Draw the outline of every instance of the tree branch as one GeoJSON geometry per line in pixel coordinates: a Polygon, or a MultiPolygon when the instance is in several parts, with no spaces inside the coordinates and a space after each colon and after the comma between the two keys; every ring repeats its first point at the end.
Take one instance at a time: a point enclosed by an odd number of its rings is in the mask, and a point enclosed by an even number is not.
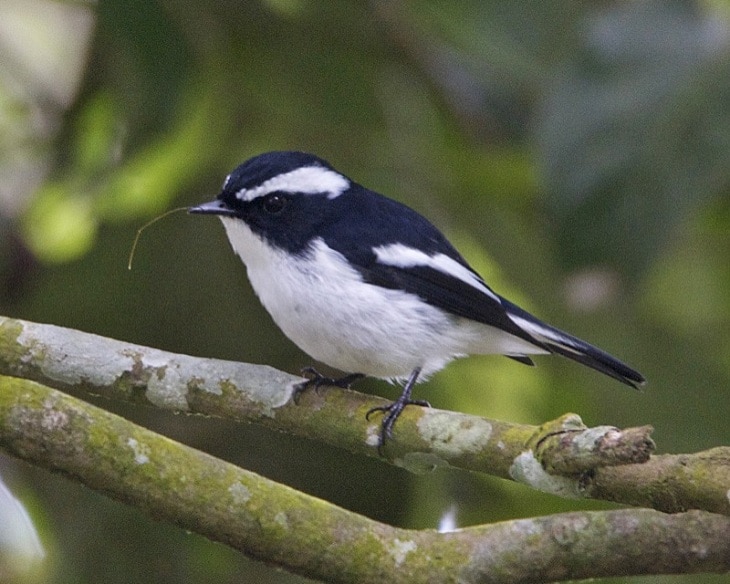
{"type": "Polygon", "coordinates": [[[166,438],[91,405],[31,381],[0,376],[0,446],[10,454],[47,469],[60,472],[102,493],[137,507],[149,514],[229,545],[254,558],[278,565],[296,573],[330,582],[390,582],[477,583],[481,582],[524,583],[621,575],[662,574],[730,571],[730,517],[696,511],[671,516],[647,509],[600,512],[581,512],[505,522],[447,533],[398,529],[366,518],[274,482],[166,438]]]}
{"type": "MultiPolygon", "coordinates": [[[[612,427],[585,428],[577,415],[569,414],[539,427],[509,423],[440,410],[409,407],[400,418],[393,440],[385,447],[388,460],[418,473],[443,464],[515,480],[560,496],[603,499],[670,512],[697,509],[730,515],[730,447],[717,448],[699,454],[654,456],[649,426],[621,431],[612,427]]],[[[377,456],[378,419],[368,422],[364,414],[375,405],[383,405],[384,399],[336,389],[305,393],[298,406],[291,403],[292,387],[302,379],[267,367],[179,355],[59,327],[0,317],[0,373],[34,380],[63,390],[86,391],[99,395],[176,410],[256,422],[278,430],[339,446],[358,454],[377,456]]]]}

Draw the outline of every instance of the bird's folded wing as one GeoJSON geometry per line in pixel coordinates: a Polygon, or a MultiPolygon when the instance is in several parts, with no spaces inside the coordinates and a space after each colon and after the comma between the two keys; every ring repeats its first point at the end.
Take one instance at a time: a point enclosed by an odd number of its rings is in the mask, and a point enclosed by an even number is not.
{"type": "Polygon", "coordinates": [[[418,296],[429,304],[457,316],[473,320],[503,330],[538,346],[542,344],[518,326],[510,319],[499,297],[482,282],[482,289],[472,281],[468,282],[459,277],[427,265],[418,265],[406,267],[388,265],[375,261],[368,265],[357,267],[366,282],[386,288],[401,290],[418,296]]]}

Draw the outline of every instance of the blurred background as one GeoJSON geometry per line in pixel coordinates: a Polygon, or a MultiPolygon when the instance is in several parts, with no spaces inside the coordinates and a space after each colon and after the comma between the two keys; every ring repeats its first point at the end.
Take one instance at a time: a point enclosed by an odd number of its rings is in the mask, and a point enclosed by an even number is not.
{"type": "MultiPolygon", "coordinates": [[[[274,149],[300,149],[319,154],[355,180],[414,207],[441,227],[492,287],[550,322],[594,343],[637,367],[650,381],[641,394],[564,359],[538,357],[536,369],[496,356],[457,361],[416,391],[435,406],[524,423],[539,423],[569,411],[579,413],[588,425],[653,425],[660,452],[688,452],[730,443],[730,8],[728,0],[623,2],[387,1],[260,0],[245,2],[0,0],[0,314],[70,327],[171,351],[272,365],[293,373],[312,362],[278,331],[256,299],[217,219],[175,213],[143,232],[131,272],[126,266],[136,228],[166,210],[212,199],[229,171],[248,156],[274,149]]],[[[449,470],[416,476],[381,462],[254,427],[103,402],[99,405],[181,441],[347,508],[398,526],[433,529],[450,512],[460,526],[577,509],[607,509],[609,504],[560,500],[505,481],[449,470]]],[[[29,511],[47,558],[24,577],[31,582],[297,582],[303,580],[258,564],[225,547],[159,522],[61,478],[2,456],[0,475],[29,511]]],[[[368,380],[357,388],[393,398],[399,391],[383,382],[368,380]]],[[[728,582],[721,577],[693,577],[670,582],[728,582]]],[[[642,578],[631,582],[669,582],[668,578],[642,578]]]]}

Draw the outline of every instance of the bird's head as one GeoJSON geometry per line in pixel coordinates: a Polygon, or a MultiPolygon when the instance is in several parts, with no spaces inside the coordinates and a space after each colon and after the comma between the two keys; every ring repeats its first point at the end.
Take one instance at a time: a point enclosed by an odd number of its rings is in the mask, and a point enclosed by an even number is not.
{"type": "Polygon", "coordinates": [[[352,182],[334,169],[329,163],[311,154],[292,151],[274,151],[255,156],[237,167],[225,180],[221,191],[215,200],[190,208],[188,212],[196,214],[211,214],[220,216],[235,247],[231,233],[245,225],[256,236],[270,245],[294,253],[303,251],[316,235],[318,227],[328,214],[331,201],[350,189],[352,182]]]}

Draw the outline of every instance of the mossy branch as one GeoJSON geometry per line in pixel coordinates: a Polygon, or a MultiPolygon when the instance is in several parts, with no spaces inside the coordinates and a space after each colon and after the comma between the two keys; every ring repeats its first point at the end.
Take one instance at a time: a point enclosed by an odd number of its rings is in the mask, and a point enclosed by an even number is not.
{"type": "Polygon", "coordinates": [[[524,583],[623,575],[730,572],[730,517],[698,511],[669,515],[646,509],[572,513],[479,526],[448,533],[407,530],[384,525],[269,480],[164,437],[82,401],[31,381],[0,376],[0,447],[12,455],[67,476],[105,494],[139,508],[150,515],[227,544],[252,557],[303,575],[335,583],[425,582],[470,584],[483,582],[524,583]]]}
{"type": "MultiPolygon", "coordinates": [[[[443,464],[523,482],[537,489],[568,497],[596,498],[673,512],[695,509],[730,515],[730,448],[722,447],[695,454],[650,456],[654,448],[649,427],[620,430],[607,426],[586,429],[577,415],[569,414],[538,427],[504,422],[439,410],[409,407],[400,418],[394,436],[385,449],[386,460],[418,472],[443,464]]],[[[378,419],[365,420],[365,414],[371,407],[385,403],[381,398],[336,389],[305,393],[298,406],[291,403],[292,387],[302,379],[267,367],[179,355],[59,327],[0,317],[0,373],[33,380],[62,390],[79,391],[176,410],[256,422],[275,429],[342,447],[360,455],[377,456],[378,419]]]]}

